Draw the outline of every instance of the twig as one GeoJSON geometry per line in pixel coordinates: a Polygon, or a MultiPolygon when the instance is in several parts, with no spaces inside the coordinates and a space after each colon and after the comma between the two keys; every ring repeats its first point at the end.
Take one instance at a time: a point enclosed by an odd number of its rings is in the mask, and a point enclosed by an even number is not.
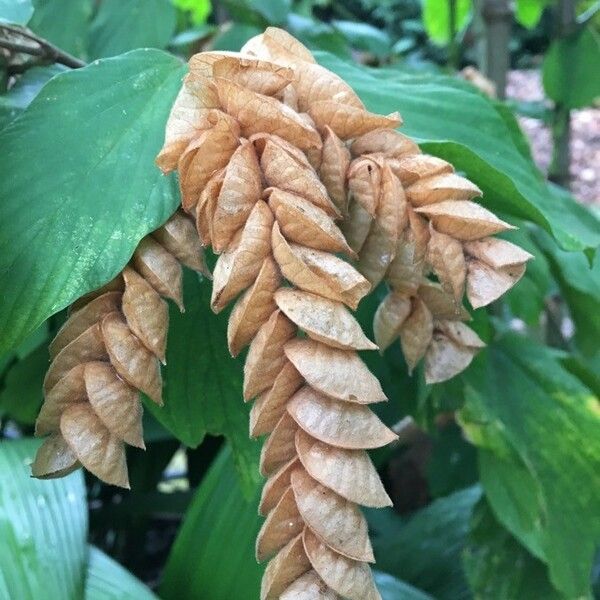
{"type": "Polygon", "coordinates": [[[58,63],[73,68],[79,68],[85,66],[85,62],[60,49],[47,40],[36,35],[24,28],[10,25],[0,25],[0,47],[7,49],[13,52],[26,54],[42,58],[45,62],[58,63]],[[24,43],[24,40],[30,40],[34,45],[24,43]],[[19,41],[14,41],[10,38],[16,37],[19,41]]]}

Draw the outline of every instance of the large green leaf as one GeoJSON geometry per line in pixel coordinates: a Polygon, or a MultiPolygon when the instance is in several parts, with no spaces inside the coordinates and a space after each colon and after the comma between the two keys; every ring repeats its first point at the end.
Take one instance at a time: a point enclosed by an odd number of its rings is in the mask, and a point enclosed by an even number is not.
{"type": "Polygon", "coordinates": [[[164,600],[230,600],[254,600],[259,597],[260,581],[263,568],[256,563],[254,556],[254,542],[261,521],[257,514],[259,490],[256,485],[251,502],[245,498],[237,480],[231,452],[226,447],[217,457],[196,493],[195,497],[176,539],[167,563],[159,595],[164,600]]]}
{"type": "Polygon", "coordinates": [[[566,38],[555,40],[550,47],[545,56],[542,71],[544,88],[547,94],[553,101],[571,109],[584,107],[591,104],[600,94],[600,77],[598,77],[598,66],[600,62],[600,35],[591,27],[587,27],[566,38]]]}
{"type": "Polygon", "coordinates": [[[78,471],[62,479],[42,481],[31,478],[29,466],[40,442],[31,440],[0,441],[0,537],[2,548],[0,555],[0,598],[34,599],[51,598],[61,599],[82,598],[88,550],[86,541],[87,531],[87,506],[82,472],[78,471]]]}
{"type": "Polygon", "coordinates": [[[137,600],[158,600],[148,587],[118,563],[94,546],[90,546],[89,550],[87,570],[83,600],[121,600],[129,598],[137,600]]]}
{"type": "Polygon", "coordinates": [[[600,538],[600,521],[598,517],[598,499],[600,495],[600,412],[597,399],[582,383],[562,367],[557,353],[514,334],[505,336],[479,356],[465,378],[467,403],[461,413],[461,420],[468,435],[487,451],[480,456],[482,483],[497,519],[532,553],[547,562],[552,583],[568,597],[586,597],[589,592],[589,578],[596,544],[600,538]]]}
{"type": "MultiPolygon", "coordinates": [[[[451,38],[450,20],[451,0],[424,0],[423,19],[427,33],[432,40],[439,44],[447,44],[451,38]]],[[[469,20],[471,8],[471,0],[455,0],[455,32],[458,32],[464,28],[469,20]]]]}
{"type": "Polygon", "coordinates": [[[178,197],[172,179],[163,177],[153,163],[162,142],[164,126],[171,104],[180,84],[183,71],[178,59],[158,51],[137,51],[56,76],[43,89],[24,113],[0,132],[0,146],[4,150],[0,167],[0,230],[0,354],[4,353],[47,318],[87,291],[98,287],[116,275],[127,261],[143,236],[163,223],[177,207],[178,197]]]}
{"type": "Polygon", "coordinates": [[[371,110],[384,113],[400,110],[405,122],[402,131],[422,143],[425,150],[449,160],[459,169],[464,171],[484,192],[483,203],[495,210],[515,217],[533,221],[552,233],[565,250],[580,250],[597,247],[600,242],[600,222],[585,208],[566,197],[556,198],[551,196],[540,173],[513,142],[514,134],[489,99],[461,84],[449,83],[447,77],[435,75],[405,76],[389,69],[374,71],[349,64],[328,54],[318,53],[319,61],[346,79],[355,89],[371,110]]]}
{"type": "Polygon", "coordinates": [[[33,8],[31,0],[0,0],[0,22],[5,22],[23,25],[27,23],[33,12],[33,8]]]}
{"type": "Polygon", "coordinates": [[[176,25],[176,10],[170,0],[103,0],[93,21],[90,33],[89,53],[91,58],[99,58],[117,55],[132,49],[150,47],[164,49],[174,33],[176,25]]]}
{"type": "Polygon", "coordinates": [[[47,39],[60,48],[79,57],[87,57],[88,34],[93,5],[92,0],[34,0],[35,11],[28,25],[33,31],[42,37],[47,39]]]}
{"type": "Polygon", "coordinates": [[[374,580],[381,594],[383,600],[433,600],[433,597],[402,581],[386,573],[374,571],[374,580]]]}
{"type": "Polygon", "coordinates": [[[258,461],[259,443],[248,438],[248,409],[242,398],[242,360],[233,360],[227,351],[226,332],[227,314],[214,315],[209,308],[211,288],[210,282],[199,278],[197,274],[187,271],[184,278],[185,313],[180,313],[176,307],[171,305],[167,365],[162,371],[165,384],[164,407],[160,408],[147,401],[147,406],[156,418],[181,441],[191,447],[197,447],[207,433],[216,435],[224,434],[230,441],[236,466],[240,474],[245,492],[254,489],[258,476],[258,461]]]}
{"type": "Polygon", "coordinates": [[[470,597],[461,566],[460,557],[469,528],[470,517],[474,505],[482,494],[478,486],[474,486],[439,499],[419,511],[398,531],[388,535],[385,530],[375,537],[373,543],[378,569],[391,574],[440,600],[459,600],[470,597]]]}
{"type": "Polygon", "coordinates": [[[550,584],[546,565],[534,557],[505,529],[496,520],[488,504],[483,499],[475,508],[472,522],[473,528],[463,557],[465,568],[469,582],[476,598],[493,598],[497,600],[530,600],[534,598],[544,598],[544,600],[559,600],[563,597],[550,584]]]}

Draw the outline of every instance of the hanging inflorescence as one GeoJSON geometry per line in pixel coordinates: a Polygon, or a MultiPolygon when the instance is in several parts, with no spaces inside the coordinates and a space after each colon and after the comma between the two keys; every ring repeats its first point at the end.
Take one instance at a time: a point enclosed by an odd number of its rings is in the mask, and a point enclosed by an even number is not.
{"type": "Polygon", "coordinates": [[[183,213],[176,213],[165,225],[141,241],[129,265],[109,284],[77,301],[71,308],[69,317],[49,346],[51,363],[44,381],[44,402],[36,422],[36,436],[47,436],[37,453],[32,469],[34,477],[47,478],[63,476],[82,466],[106,482],[123,487],[129,487],[124,444],[144,448],[140,391],[155,402],[162,405],[162,383],[159,362],[164,362],[168,324],[168,305],[161,297],[172,299],[182,308],[182,265],[207,274],[203,258],[203,251],[193,224],[183,213]]]}

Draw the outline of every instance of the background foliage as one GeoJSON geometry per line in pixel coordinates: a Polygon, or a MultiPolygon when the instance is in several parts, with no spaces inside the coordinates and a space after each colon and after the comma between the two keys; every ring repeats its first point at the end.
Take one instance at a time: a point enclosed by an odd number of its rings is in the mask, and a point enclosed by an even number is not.
{"type": "MultiPolygon", "coordinates": [[[[40,482],[29,478],[27,465],[38,443],[29,438],[41,399],[41,383],[48,364],[47,346],[71,301],[108,281],[123,268],[140,239],[168,219],[180,202],[174,180],[161,176],[153,163],[168,112],[185,70],[182,59],[204,48],[234,50],[268,25],[283,26],[313,49],[319,62],[347,79],[372,111],[400,111],[406,121],[403,131],[421,143],[424,150],[452,162],[484,191],[483,202],[521,229],[506,236],[536,255],[524,278],[500,305],[474,313],[474,327],[489,346],[460,378],[427,388],[419,372],[410,379],[398,347],[363,357],[380,379],[390,400],[379,415],[401,432],[401,443],[373,454],[396,506],[391,510],[367,511],[377,559],[376,579],[385,600],[495,598],[510,600],[591,598],[600,572],[595,559],[600,538],[600,376],[600,266],[595,252],[600,242],[599,218],[562,188],[549,184],[535,166],[511,105],[487,97],[451,70],[474,61],[473,29],[477,6],[468,1],[354,0],[230,0],[212,4],[207,0],[0,0],[0,41],[15,44],[14,26],[23,26],[88,65],[78,69],[0,47],[0,375],[0,597],[155,598],[142,579],[162,598],[256,599],[262,568],[253,561],[253,541],[259,526],[256,505],[260,484],[256,468],[259,444],[247,438],[247,411],[241,400],[241,362],[227,356],[224,315],[214,316],[208,308],[209,283],[187,273],[185,281],[186,314],[171,309],[163,410],[146,402],[146,453],[130,450],[131,493],[109,488],[78,471],[64,480],[40,482]]],[[[553,34],[553,5],[545,0],[519,0],[510,51],[513,64],[532,64],[541,52],[545,94],[559,107],[572,109],[591,104],[599,95],[597,25],[589,6],[580,6],[583,26],[560,39],[553,34]]],[[[384,290],[378,290],[359,307],[360,324],[370,333],[373,312],[384,290]]]]}

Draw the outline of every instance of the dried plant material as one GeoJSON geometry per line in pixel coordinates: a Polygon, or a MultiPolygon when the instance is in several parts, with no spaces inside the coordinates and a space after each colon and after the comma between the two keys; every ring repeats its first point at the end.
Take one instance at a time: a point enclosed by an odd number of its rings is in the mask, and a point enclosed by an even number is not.
{"type": "Polygon", "coordinates": [[[322,581],[315,572],[311,570],[300,577],[287,588],[280,597],[280,600],[336,600],[340,597],[322,581]]]}
{"type": "Polygon", "coordinates": [[[339,212],[327,194],[327,190],[312,167],[302,162],[280,145],[275,143],[271,140],[266,140],[262,153],[260,163],[266,182],[271,186],[304,197],[318,207],[322,209],[328,214],[334,217],[339,217],[339,212]]]}
{"type": "Polygon", "coordinates": [[[212,309],[217,313],[221,310],[243,290],[253,283],[259,272],[266,257],[270,254],[271,246],[271,230],[273,223],[273,216],[265,201],[259,200],[254,206],[243,228],[236,236],[226,251],[218,258],[213,274],[214,279],[211,302],[212,309]]]}
{"type": "Polygon", "coordinates": [[[459,303],[463,297],[466,274],[466,262],[464,256],[462,245],[459,241],[447,235],[437,232],[432,226],[430,229],[430,237],[427,256],[430,263],[444,290],[453,296],[455,302],[459,303]]]}
{"type": "Polygon", "coordinates": [[[210,179],[214,172],[226,166],[239,143],[239,127],[233,119],[224,117],[219,124],[204,132],[198,137],[192,140],[179,159],[178,166],[183,209],[188,212],[197,204],[200,194],[210,179]]]}
{"type": "Polygon", "coordinates": [[[303,383],[303,379],[300,374],[290,362],[286,360],[284,365],[279,372],[272,386],[257,398],[252,407],[250,414],[250,436],[255,437],[271,432],[285,411],[287,403],[294,393],[300,388],[303,383]]]}
{"type": "Polygon", "coordinates": [[[63,477],[71,473],[81,466],[75,455],[60,433],[56,433],[47,437],[38,449],[34,460],[31,466],[32,476],[41,479],[47,479],[63,477]]]}
{"type": "Polygon", "coordinates": [[[486,345],[472,329],[460,321],[448,320],[443,320],[436,323],[436,328],[443,332],[446,336],[457,344],[464,347],[474,349],[480,349],[485,347],[486,345]]]}
{"type": "Polygon", "coordinates": [[[463,347],[456,343],[445,335],[440,333],[434,333],[433,338],[425,356],[425,379],[427,384],[441,383],[452,378],[467,368],[471,362],[476,352],[471,348],[463,347]]]}
{"type": "Polygon", "coordinates": [[[236,303],[229,317],[227,335],[229,352],[236,357],[244,346],[248,345],[259,329],[269,318],[277,307],[274,300],[273,295],[282,282],[278,267],[271,256],[267,256],[253,284],[236,303]]]}
{"type": "Polygon", "coordinates": [[[373,552],[368,535],[368,528],[366,520],[356,504],[347,500],[319,483],[307,474],[303,468],[297,468],[292,472],[291,482],[297,507],[304,521],[310,530],[323,542],[338,553],[351,559],[369,562],[374,562],[373,552]]]}
{"type": "Polygon", "coordinates": [[[273,187],[270,191],[268,202],[275,216],[281,232],[288,241],[316,249],[329,252],[343,252],[349,255],[355,255],[346,242],[344,236],[331,217],[324,211],[302,197],[273,187]]]}
{"type": "Polygon", "coordinates": [[[256,558],[259,563],[274,554],[304,530],[304,523],[297,507],[292,488],[289,486],[277,504],[268,515],[257,536],[256,545],[256,558]]]}
{"type": "Polygon", "coordinates": [[[226,79],[220,78],[214,78],[214,83],[223,110],[236,119],[240,125],[242,134],[247,137],[257,133],[268,133],[275,134],[303,150],[312,147],[321,147],[321,140],[316,130],[311,127],[294,111],[275,99],[252,91],[226,79]]]}
{"type": "Polygon", "coordinates": [[[311,569],[311,565],[305,552],[301,533],[284,547],[279,552],[267,566],[261,584],[261,600],[279,600],[283,592],[297,579],[311,569]]]}
{"type": "Polygon", "coordinates": [[[352,308],[356,308],[360,299],[364,296],[370,287],[368,281],[349,264],[330,253],[319,251],[295,244],[289,244],[281,234],[278,224],[275,223],[272,233],[272,244],[273,254],[284,277],[291,283],[302,290],[315,293],[332,300],[343,302],[352,308]]]}
{"type": "Polygon", "coordinates": [[[311,387],[332,398],[360,404],[367,404],[387,400],[377,379],[370,371],[354,351],[340,350],[309,339],[295,339],[288,342],[285,346],[285,354],[290,361],[311,387]]]}
{"type": "Polygon", "coordinates": [[[414,297],[413,302],[412,311],[408,318],[404,321],[400,331],[400,338],[402,349],[410,372],[411,374],[416,365],[424,356],[431,341],[433,332],[433,320],[430,312],[426,305],[419,297],[414,297]]]}
{"type": "Polygon", "coordinates": [[[243,395],[245,400],[249,400],[273,385],[286,361],[284,350],[286,344],[296,333],[296,328],[283,312],[276,310],[265,323],[261,326],[251,344],[249,350],[244,367],[244,378],[243,395]]]}
{"type": "Polygon", "coordinates": [[[347,213],[347,193],[346,176],[350,163],[350,152],[346,146],[327,125],[323,137],[323,145],[319,173],[321,179],[330,197],[342,215],[347,213]]]}
{"type": "Polygon", "coordinates": [[[87,395],[85,387],[84,374],[85,363],[76,365],[70,370],[45,394],[45,398],[36,421],[35,428],[35,436],[43,436],[58,431],[60,424],[60,416],[65,409],[72,404],[87,401],[87,395]]]}
{"type": "Polygon", "coordinates": [[[305,551],[314,570],[323,580],[327,585],[343,597],[349,600],[381,600],[381,596],[377,590],[368,564],[350,559],[337,553],[319,540],[310,530],[306,528],[303,537],[305,551]]]}
{"type": "Polygon", "coordinates": [[[108,358],[100,328],[99,323],[95,323],[64,347],[56,356],[52,362],[46,374],[43,385],[44,392],[48,393],[57,383],[61,379],[72,369],[81,363],[96,360],[107,360],[108,358]]]}
{"type": "Polygon", "coordinates": [[[373,412],[367,406],[330,399],[306,385],[295,393],[288,405],[287,409],[289,413],[300,427],[314,438],[333,446],[349,449],[377,448],[388,444],[397,439],[396,434],[385,426],[373,412]]]}
{"type": "Polygon", "coordinates": [[[360,156],[370,154],[382,154],[391,159],[397,159],[409,155],[420,154],[419,146],[409,138],[393,129],[385,128],[370,131],[358,137],[353,142],[350,149],[353,156],[360,156]]]}
{"type": "Polygon", "coordinates": [[[103,424],[88,402],[71,405],[61,416],[60,428],[61,434],[81,464],[92,473],[107,483],[129,489],[129,485],[125,455],[124,443],[111,433],[103,424]]]}
{"type": "Polygon", "coordinates": [[[280,310],[294,323],[310,337],[329,346],[342,349],[371,350],[378,348],[364,334],[356,320],[343,304],[323,298],[315,294],[286,288],[276,291],[275,300],[280,310]]]}
{"type": "Polygon", "coordinates": [[[291,460],[282,466],[270,476],[263,488],[261,498],[259,505],[259,514],[265,516],[274,508],[290,485],[291,481],[291,473],[301,466],[298,457],[294,456],[291,460]]]}
{"type": "Polygon", "coordinates": [[[445,160],[426,154],[414,154],[409,156],[405,156],[396,160],[390,162],[390,166],[401,182],[405,186],[409,186],[421,179],[427,178],[442,174],[455,172],[453,166],[445,160]]]}
{"type": "Polygon", "coordinates": [[[391,291],[379,305],[375,313],[373,325],[375,339],[381,353],[387,348],[399,337],[401,327],[411,311],[411,303],[410,299],[404,295],[391,291]]]}
{"type": "Polygon", "coordinates": [[[418,289],[418,294],[425,304],[431,313],[433,318],[437,320],[470,320],[471,316],[463,306],[456,303],[453,296],[445,292],[440,284],[426,280],[424,280],[418,289]]]}
{"type": "Polygon", "coordinates": [[[362,157],[353,161],[350,166],[347,173],[349,191],[353,199],[357,202],[373,217],[376,215],[378,206],[382,183],[381,178],[381,168],[371,157],[362,157]]]}
{"type": "Polygon", "coordinates": [[[220,253],[227,247],[236,232],[246,221],[255,204],[260,198],[262,190],[262,179],[258,161],[253,145],[247,141],[243,141],[236,150],[228,163],[212,217],[211,242],[215,252],[220,253]]]}
{"type": "Polygon", "coordinates": [[[162,406],[162,382],[158,360],[131,331],[118,313],[112,313],[103,318],[101,325],[102,336],[110,361],[120,376],[131,385],[145,393],[148,397],[158,404],[162,406]]]}
{"type": "Polygon", "coordinates": [[[291,66],[297,66],[303,63],[315,63],[316,61],[308,49],[295,38],[284,30],[273,27],[268,27],[265,32],[254,37],[247,41],[240,51],[243,54],[247,54],[280,63],[288,64],[291,66]]]}
{"type": "Polygon", "coordinates": [[[464,246],[465,253],[487,264],[495,269],[499,269],[523,264],[532,259],[533,255],[527,252],[518,246],[502,239],[494,238],[491,237],[465,243],[464,246]]]}
{"type": "Polygon", "coordinates": [[[414,205],[419,207],[426,206],[452,199],[456,201],[467,200],[482,195],[481,190],[474,184],[468,180],[460,176],[453,173],[443,173],[430,177],[420,179],[411,185],[406,190],[407,199],[414,205]]]}
{"type": "Polygon", "coordinates": [[[407,205],[408,227],[407,234],[407,238],[413,246],[414,258],[415,261],[422,261],[426,256],[430,234],[428,221],[415,212],[410,205],[407,205]]]}
{"type": "Polygon", "coordinates": [[[300,428],[296,435],[296,450],[302,464],[311,477],[348,500],[364,506],[375,507],[391,506],[392,502],[387,494],[367,453],[362,450],[350,450],[333,447],[312,438],[300,428]]]}
{"type": "Polygon", "coordinates": [[[86,294],[71,304],[68,309],[68,315],[70,316],[88,304],[94,299],[108,292],[117,291],[122,292],[124,288],[124,283],[120,273],[116,277],[100,288],[86,294]]]}
{"type": "Polygon", "coordinates": [[[399,113],[395,112],[386,116],[368,112],[364,109],[338,103],[334,100],[313,101],[307,111],[319,130],[323,130],[327,125],[342,141],[357,137],[378,128],[395,128],[402,123],[399,113]]]}
{"type": "Polygon", "coordinates": [[[358,201],[351,198],[349,203],[348,216],[341,224],[341,229],[350,248],[358,255],[361,251],[372,226],[373,217],[358,201]]]}
{"type": "Polygon", "coordinates": [[[141,240],[133,256],[132,261],[136,271],[162,296],[174,300],[183,312],[182,283],[182,267],[176,258],[161,245],[149,236],[141,240]]]}
{"type": "Polygon", "coordinates": [[[137,390],[123,381],[110,364],[102,362],[90,362],[85,365],[84,375],[86,392],[91,406],[96,414],[111,433],[130,445],[144,449],[142,425],[142,408],[137,390]]]}
{"type": "Polygon", "coordinates": [[[120,291],[109,291],[93,299],[88,303],[77,311],[70,314],[68,319],[59,330],[49,346],[50,359],[54,359],[61,350],[104,316],[109,313],[119,309],[122,295],[120,291]]]}
{"type": "Polygon", "coordinates": [[[414,294],[423,280],[424,268],[424,261],[418,259],[416,246],[414,238],[408,229],[398,239],[395,256],[390,265],[386,275],[386,279],[393,291],[403,295],[410,296],[414,294]]]}
{"type": "Polygon", "coordinates": [[[525,264],[510,266],[500,269],[495,269],[483,262],[472,259],[467,262],[467,296],[471,304],[474,309],[486,306],[500,297],[515,285],[521,278],[525,271],[525,264]]]}
{"type": "Polygon", "coordinates": [[[126,267],[123,272],[126,287],[123,295],[122,310],[128,326],[144,345],[149,350],[154,354],[164,363],[165,359],[166,343],[168,328],[168,308],[167,304],[147,281],[130,268],[126,267]]]}
{"type": "Polygon", "coordinates": [[[201,273],[207,277],[212,277],[205,262],[204,252],[199,238],[192,221],[180,212],[176,212],[162,227],[152,233],[152,237],[181,263],[189,268],[201,273]]]}
{"type": "Polygon", "coordinates": [[[296,456],[295,441],[295,437],[298,427],[296,423],[288,413],[284,413],[278,422],[273,431],[266,440],[261,450],[260,461],[260,471],[263,476],[268,476],[295,457],[296,456]]]}
{"type": "Polygon", "coordinates": [[[474,202],[448,200],[437,204],[416,209],[416,212],[425,214],[431,221],[436,230],[459,240],[468,241],[476,240],[504,231],[516,228],[501,220],[492,213],[474,202]]]}

